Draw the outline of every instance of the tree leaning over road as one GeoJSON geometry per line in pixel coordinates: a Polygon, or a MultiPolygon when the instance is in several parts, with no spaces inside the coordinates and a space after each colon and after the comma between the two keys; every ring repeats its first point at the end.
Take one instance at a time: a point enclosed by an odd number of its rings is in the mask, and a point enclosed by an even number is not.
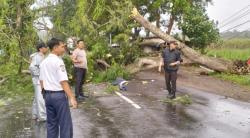
{"type": "MultiPolygon", "coordinates": [[[[187,46],[183,43],[180,43],[180,48],[184,55],[195,62],[208,67],[208,68],[221,72],[233,72],[233,62],[225,60],[209,57],[203,55],[198,52],[187,46]]],[[[131,17],[139,23],[144,27],[149,30],[157,36],[164,40],[165,41],[179,41],[177,40],[169,35],[168,35],[160,30],[160,29],[153,25],[142,17],[135,7],[132,12],[131,17]]]]}

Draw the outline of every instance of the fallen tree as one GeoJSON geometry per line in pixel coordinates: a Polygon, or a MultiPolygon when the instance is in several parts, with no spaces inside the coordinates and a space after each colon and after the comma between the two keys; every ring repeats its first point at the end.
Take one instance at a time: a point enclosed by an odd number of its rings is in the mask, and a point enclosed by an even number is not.
{"type": "Polygon", "coordinates": [[[160,44],[165,42],[165,41],[159,38],[156,38],[152,39],[146,39],[142,41],[139,45],[142,46],[156,46],[160,44]]]}
{"type": "Polygon", "coordinates": [[[171,36],[163,32],[158,28],[145,19],[144,18],[138,11],[135,7],[132,12],[131,17],[145,28],[163,40],[168,42],[169,41],[175,41],[179,42],[179,47],[182,52],[184,55],[186,57],[193,61],[210,69],[220,72],[236,72],[234,69],[234,65],[232,61],[225,60],[211,57],[205,56],[201,54],[193,49],[180,42],[171,36]]]}
{"type": "Polygon", "coordinates": [[[97,64],[100,64],[106,68],[104,69],[110,68],[110,66],[106,61],[99,59],[96,60],[97,64]]]}
{"type": "MultiPolygon", "coordinates": [[[[126,65],[126,70],[127,70],[132,74],[140,71],[149,69],[158,68],[160,63],[160,56],[156,57],[144,57],[137,59],[134,63],[127,66],[126,65]]],[[[182,57],[184,61],[182,64],[183,65],[191,65],[196,64],[185,57],[184,56],[182,57]]]]}

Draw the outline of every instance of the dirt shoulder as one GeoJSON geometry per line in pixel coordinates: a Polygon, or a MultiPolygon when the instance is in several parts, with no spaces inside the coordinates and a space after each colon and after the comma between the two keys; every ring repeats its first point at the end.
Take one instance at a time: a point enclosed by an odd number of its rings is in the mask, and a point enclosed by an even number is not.
{"type": "MultiPolygon", "coordinates": [[[[204,91],[211,93],[217,94],[218,95],[225,96],[225,98],[229,97],[234,99],[243,101],[248,102],[250,102],[250,89],[247,87],[241,86],[235,83],[223,80],[220,79],[212,76],[200,75],[200,71],[205,71],[200,68],[196,67],[188,67],[184,66],[186,67],[181,67],[178,73],[177,87],[177,89],[179,85],[190,87],[204,91]]],[[[148,73],[150,77],[150,75],[155,75],[154,77],[161,77],[157,79],[164,79],[164,73],[163,73],[156,75],[157,74],[157,68],[153,70],[148,71],[153,73],[148,73]]]]}

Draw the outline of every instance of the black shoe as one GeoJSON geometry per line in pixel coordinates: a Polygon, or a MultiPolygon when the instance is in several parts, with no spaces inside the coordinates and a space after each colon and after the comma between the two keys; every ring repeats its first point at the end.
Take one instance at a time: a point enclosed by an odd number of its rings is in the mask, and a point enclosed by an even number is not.
{"type": "Polygon", "coordinates": [[[76,101],[84,101],[86,99],[82,96],[78,96],[76,99],[78,100],[76,101]]]}
{"type": "Polygon", "coordinates": [[[177,97],[175,95],[171,94],[170,94],[166,97],[170,99],[175,99],[177,97]]]}
{"type": "Polygon", "coordinates": [[[89,98],[89,96],[84,95],[80,95],[80,96],[85,98],[89,98]]]}
{"type": "Polygon", "coordinates": [[[83,97],[85,98],[89,98],[89,96],[84,95],[83,97]]]}

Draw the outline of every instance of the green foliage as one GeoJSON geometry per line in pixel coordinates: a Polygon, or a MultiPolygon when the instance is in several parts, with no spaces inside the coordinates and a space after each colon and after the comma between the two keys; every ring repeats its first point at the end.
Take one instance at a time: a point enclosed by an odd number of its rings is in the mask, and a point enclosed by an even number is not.
{"type": "Polygon", "coordinates": [[[234,74],[222,73],[213,73],[215,74],[211,74],[211,75],[215,76],[224,80],[228,80],[235,83],[246,86],[248,86],[249,88],[250,84],[250,75],[238,75],[234,74]]]}
{"type": "Polygon", "coordinates": [[[221,45],[215,46],[215,48],[231,48],[242,49],[246,49],[250,48],[250,39],[244,39],[237,38],[233,39],[223,40],[221,45]]]}
{"type": "Polygon", "coordinates": [[[207,51],[207,55],[214,57],[219,57],[230,60],[241,60],[245,61],[250,58],[250,48],[246,49],[238,49],[232,48],[234,49],[228,48],[224,48],[214,49],[208,48],[207,51]]]}
{"type": "Polygon", "coordinates": [[[0,44],[1,42],[0,49],[2,53],[2,54],[0,58],[0,63],[5,64],[14,63],[16,73],[21,73],[21,71],[25,66],[25,65],[24,61],[28,59],[30,53],[29,53],[32,48],[37,40],[37,36],[33,26],[33,22],[35,18],[35,12],[30,9],[30,5],[35,1],[31,0],[9,1],[1,0],[0,12],[0,44]]]}
{"type": "Polygon", "coordinates": [[[192,104],[192,100],[189,95],[185,95],[181,96],[178,96],[174,99],[167,99],[169,98],[162,100],[162,102],[167,103],[173,105],[181,104],[184,105],[188,105],[192,104]]]}
{"type": "Polygon", "coordinates": [[[3,84],[4,85],[0,85],[0,97],[13,97],[17,95],[19,95],[32,96],[33,92],[33,87],[30,75],[19,75],[11,74],[13,75],[9,75],[5,77],[8,78],[3,84]]]}
{"type": "Polygon", "coordinates": [[[73,78],[74,74],[74,73],[72,61],[69,55],[65,55],[63,58],[63,62],[64,61],[68,76],[70,83],[72,83],[73,85],[74,80],[74,76],[73,78]]]}
{"type": "Polygon", "coordinates": [[[183,22],[179,22],[179,26],[183,33],[184,34],[189,37],[190,41],[190,46],[204,50],[205,47],[212,43],[216,43],[219,39],[219,31],[216,27],[215,23],[214,22],[209,20],[208,16],[206,14],[204,9],[200,7],[195,6],[191,8],[188,13],[185,14],[183,18],[183,22]]]}
{"type": "Polygon", "coordinates": [[[213,57],[219,57],[230,60],[242,60],[244,61],[250,58],[250,49],[249,47],[250,43],[250,39],[231,39],[229,40],[224,40],[220,42],[222,43],[212,45],[207,48],[206,51],[207,52],[206,54],[213,57]]]}
{"type": "Polygon", "coordinates": [[[101,82],[110,82],[114,81],[117,77],[121,77],[125,79],[129,79],[129,74],[121,65],[114,63],[112,66],[105,71],[98,71],[94,72],[93,81],[98,83],[101,82]]]}

